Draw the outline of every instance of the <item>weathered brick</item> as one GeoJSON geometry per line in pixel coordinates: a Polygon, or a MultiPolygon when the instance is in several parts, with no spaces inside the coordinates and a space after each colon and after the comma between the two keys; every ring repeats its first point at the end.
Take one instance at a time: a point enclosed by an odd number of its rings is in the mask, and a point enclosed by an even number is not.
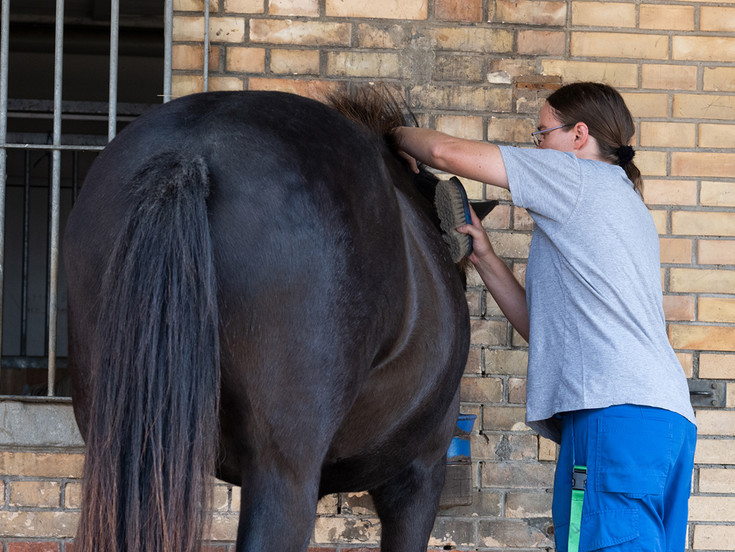
{"type": "Polygon", "coordinates": [[[413,107],[420,109],[442,109],[489,112],[510,112],[512,106],[510,90],[495,87],[489,88],[474,86],[455,85],[449,86],[429,85],[414,87],[410,91],[410,95],[413,100],[413,107]]]}
{"type": "Polygon", "coordinates": [[[401,66],[399,54],[387,53],[345,51],[347,52],[327,52],[327,74],[340,77],[364,77],[387,78],[397,78],[401,76],[401,66]]]}
{"type": "Polygon", "coordinates": [[[692,123],[658,122],[648,122],[644,121],[640,123],[640,145],[646,147],[660,147],[691,148],[695,146],[696,136],[696,125],[692,123]]]}
{"type": "Polygon", "coordinates": [[[482,140],[484,123],[482,117],[477,116],[445,115],[436,117],[435,129],[457,137],[475,140],[482,140]]]}
{"type": "Polygon", "coordinates": [[[485,377],[463,377],[460,389],[460,400],[464,403],[472,402],[473,403],[497,403],[502,401],[502,390],[503,386],[501,378],[485,377]]]}
{"type": "MultiPolygon", "coordinates": [[[[652,209],[650,212],[656,228],[659,235],[663,235],[667,233],[667,226],[668,214],[665,210],[659,209],[652,209]]],[[[645,188],[644,193],[645,195],[645,188]]]]}
{"type": "Polygon", "coordinates": [[[487,487],[507,489],[553,489],[554,468],[552,464],[507,462],[502,463],[484,462],[481,468],[481,483],[483,487],[487,487]]]}
{"type": "Polygon", "coordinates": [[[531,239],[531,235],[524,232],[497,232],[493,234],[493,247],[498,255],[505,259],[510,259],[527,258],[531,239]]]}
{"type": "Polygon", "coordinates": [[[735,526],[695,524],[694,528],[693,545],[693,550],[735,550],[735,526]]]}
{"type": "Polygon", "coordinates": [[[299,95],[316,99],[322,100],[329,95],[345,88],[345,83],[335,81],[315,80],[283,79],[252,77],[248,81],[248,89],[255,90],[274,90],[293,93],[299,95]]]}
{"type": "Polygon", "coordinates": [[[525,404],[526,400],[526,378],[508,378],[508,402],[512,404],[525,404]]]}
{"type": "Polygon", "coordinates": [[[478,376],[482,374],[483,365],[482,360],[484,352],[484,349],[478,347],[472,346],[469,351],[467,363],[463,372],[466,375],[476,375],[478,376]]]}
{"type": "Polygon", "coordinates": [[[726,493],[735,494],[735,479],[732,470],[719,468],[699,468],[699,493],[713,493],[722,494],[726,493]]]}
{"type": "Polygon", "coordinates": [[[700,9],[700,30],[705,31],[730,33],[735,32],[735,7],[702,6],[700,9]]]}
{"type": "Polygon", "coordinates": [[[689,503],[689,521],[728,522],[732,520],[732,513],[735,512],[735,497],[705,496],[692,496],[689,503]]]}
{"type": "Polygon", "coordinates": [[[242,78],[237,77],[210,76],[208,83],[208,91],[237,91],[244,90],[244,84],[242,78]]]}
{"type": "Polygon", "coordinates": [[[673,321],[693,321],[695,318],[695,311],[694,307],[695,303],[694,298],[690,296],[680,296],[664,295],[663,300],[663,304],[666,320],[673,321]]]}
{"type": "MultiPolygon", "coordinates": [[[[677,211],[672,213],[672,233],[682,235],[717,236],[735,236],[735,213],[729,212],[677,211]]],[[[735,161],[735,154],[732,159],[735,161]]]]}
{"type": "MultiPolygon", "coordinates": [[[[204,48],[200,45],[194,45],[176,44],[172,46],[172,66],[174,70],[202,70],[204,63],[204,48]]],[[[209,56],[209,64],[210,68],[214,68],[218,67],[220,48],[215,46],[210,49],[209,56]]]]}
{"type": "Polygon", "coordinates": [[[572,24],[576,26],[606,27],[613,26],[619,28],[632,27],[636,26],[636,8],[634,4],[613,2],[572,2],[572,24]]]}
{"type": "Polygon", "coordinates": [[[506,323],[502,321],[492,320],[471,320],[471,343],[476,345],[493,346],[500,346],[505,344],[506,338],[506,323]]]}
{"type": "Polygon", "coordinates": [[[735,465],[735,440],[708,439],[703,438],[698,440],[695,455],[695,464],[712,464],[735,465]]]}
{"type": "Polygon", "coordinates": [[[186,75],[174,74],[172,77],[172,98],[175,98],[203,91],[203,77],[200,75],[186,75]]]}
{"type": "Polygon", "coordinates": [[[205,540],[214,541],[235,541],[237,533],[237,529],[239,518],[239,513],[223,512],[216,512],[211,517],[211,523],[208,531],[204,536],[205,540]]]}
{"type": "Polygon", "coordinates": [[[647,4],[640,4],[639,25],[641,29],[649,29],[678,31],[695,30],[695,10],[693,6],[681,5],[647,4]]]}
{"type": "Polygon", "coordinates": [[[172,34],[172,40],[175,42],[184,42],[188,41],[199,42],[203,42],[205,32],[204,31],[205,20],[203,16],[185,16],[179,15],[173,19],[172,34]]]}
{"type": "Polygon", "coordinates": [[[231,46],[226,49],[226,71],[245,73],[263,73],[265,70],[265,59],[266,49],[258,47],[249,47],[231,46]]]}
{"type": "Polygon", "coordinates": [[[710,61],[722,63],[735,61],[735,38],[729,37],[705,36],[674,36],[672,39],[672,59],[677,60],[704,61],[710,61]]]}
{"type": "Polygon", "coordinates": [[[678,118],[697,119],[706,119],[731,120],[735,119],[735,96],[704,94],[688,94],[683,93],[674,95],[674,116],[678,118]]]}
{"type": "Polygon", "coordinates": [[[550,549],[554,547],[553,536],[553,526],[549,520],[529,519],[525,520],[517,519],[498,519],[494,520],[480,520],[478,526],[478,544],[483,547],[503,549],[508,548],[533,549],[550,549]]]}
{"type": "Polygon", "coordinates": [[[712,410],[700,409],[697,413],[698,435],[722,436],[735,436],[735,411],[712,410]]]}
{"type": "Polygon", "coordinates": [[[481,82],[485,80],[484,60],[482,56],[474,55],[462,55],[440,54],[436,56],[434,65],[432,69],[432,78],[434,81],[441,80],[464,82],[481,82]]]}
{"type": "Polygon", "coordinates": [[[693,353],[681,352],[676,352],[677,359],[678,359],[682,367],[684,373],[686,378],[692,378],[694,373],[693,368],[694,364],[693,363],[694,357],[693,353]]]}
{"type": "Polygon", "coordinates": [[[18,507],[51,508],[60,508],[61,488],[60,482],[52,481],[13,481],[10,485],[10,505],[18,507]]]}
{"type": "Polygon", "coordinates": [[[605,57],[643,59],[667,59],[669,55],[669,40],[667,35],[657,35],[603,32],[572,32],[571,37],[570,52],[572,56],[593,57],[605,57]]]}
{"type": "Polygon", "coordinates": [[[64,502],[63,507],[66,509],[77,509],[81,507],[82,487],[81,483],[73,482],[67,482],[64,488],[64,502]]]}
{"type": "Polygon", "coordinates": [[[564,32],[560,31],[532,30],[519,30],[517,37],[517,50],[518,54],[526,55],[541,54],[549,56],[560,56],[564,54],[566,47],[566,36],[564,32]]]}
{"type": "Polygon", "coordinates": [[[365,23],[360,23],[357,28],[357,33],[358,47],[365,48],[396,49],[404,49],[408,43],[408,32],[406,27],[402,25],[395,25],[381,26],[365,23]]]}
{"type": "Polygon", "coordinates": [[[704,67],[703,84],[704,91],[729,92],[735,91],[735,67],[704,67]]]}
{"type": "Polygon", "coordinates": [[[700,199],[702,205],[721,207],[735,207],[735,181],[727,182],[716,182],[704,181],[701,184],[700,199]]]}
{"type": "Polygon", "coordinates": [[[646,178],[644,182],[644,198],[647,205],[697,205],[697,182],[688,180],[673,180],[646,178]]]}
{"type": "Polygon", "coordinates": [[[672,268],[670,271],[670,292],[695,293],[731,293],[734,288],[735,280],[735,273],[732,271],[721,271],[710,269],[672,268]]]}
{"type": "Polygon", "coordinates": [[[566,21],[566,3],[558,1],[532,0],[498,0],[495,4],[495,12],[493,20],[497,22],[506,23],[516,23],[530,25],[563,26],[566,21]]]}
{"type": "Polygon", "coordinates": [[[71,478],[81,478],[84,458],[82,454],[54,453],[41,453],[2,451],[0,455],[0,475],[19,475],[28,477],[71,478]]]}
{"type": "Polygon", "coordinates": [[[507,118],[491,117],[488,121],[488,126],[487,133],[488,141],[496,143],[528,143],[531,139],[531,134],[535,129],[535,122],[529,119],[507,118]]]}
{"type": "Polygon", "coordinates": [[[4,537],[25,538],[70,538],[75,536],[78,522],[79,512],[31,511],[9,511],[0,516],[0,535],[4,537]]]}
{"type": "Polygon", "coordinates": [[[558,449],[558,445],[553,441],[549,439],[539,436],[538,439],[538,460],[541,462],[554,462],[557,458],[558,449]]]}
{"type": "Polygon", "coordinates": [[[701,124],[699,127],[699,146],[705,148],[721,148],[730,145],[735,145],[735,125],[717,124],[701,124]]]}
{"type": "Polygon", "coordinates": [[[550,491],[534,492],[519,492],[511,491],[506,494],[506,517],[511,518],[518,518],[526,520],[530,518],[535,518],[542,517],[546,518],[551,517],[551,511],[552,493],[550,491]]]}
{"type": "MultiPolygon", "coordinates": [[[[700,321],[711,322],[735,323],[735,298],[713,297],[700,297],[698,300],[698,318],[700,321]]],[[[731,260],[735,264],[735,257],[731,260]]]]}
{"type": "Polygon", "coordinates": [[[269,0],[269,14],[283,16],[296,16],[319,17],[319,0],[269,0]]]}
{"type": "Polygon", "coordinates": [[[636,163],[644,178],[644,184],[646,177],[654,176],[656,177],[668,175],[667,166],[667,155],[665,152],[653,151],[637,150],[636,155],[636,163]]]}
{"type": "Polygon", "coordinates": [[[288,19],[253,19],[250,23],[249,37],[251,42],[288,45],[323,46],[333,46],[337,45],[349,46],[351,38],[351,25],[346,23],[311,21],[304,21],[288,19]]]}
{"type": "Polygon", "coordinates": [[[56,542],[14,542],[12,541],[7,543],[7,552],[59,552],[60,548],[60,543],[56,542]]]}
{"type": "Polygon", "coordinates": [[[660,241],[660,258],[662,263],[675,263],[673,264],[690,263],[692,260],[692,252],[693,248],[692,241],[688,239],[662,238],[660,241]]]}
{"type": "Polygon", "coordinates": [[[483,20],[483,4],[482,0],[434,0],[434,18],[441,20],[472,22],[479,22],[483,20]]]}
{"type": "Polygon", "coordinates": [[[535,460],[538,449],[537,435],[527,434],[507,434],[483,433],[482,435],[471,435],[471,446],[474,460],[487,460],[496,462],[535,460]]]}
{"type": "Polygon", "coordinates": [[[697,86],[697,66],[652,64],[647,63],[642,65],[642,88],[647,89],[684,90],[696,90],[697,86]]]}
{"type": "Polygon", "coordinates": [[[468,506],[457,506],[447,509],[438,511],[438,517],[487,517],[489,516],[496,517],[501,515],[501,509],[502,497],[501,493],[489,491],[483,489],[480,491],[475,491],[471,493],[472,504],[468,506]]]}
{"type": "Polygon", "coordinates": [[[688,326],[672,324],[669,328],[669,338],[674,348],[679,349],[707,351],[735,351],[735,327],[719,326],[706,326],[688,325],[688,326]]]}
{"type": "Polygon", "coordinates": [[[506,374],[518,376],[526,376],[528,357],[527,351],[521,350],[499,349],[494,350],[486,350],[485,355],[485,369],[486,373],[499,374],[506,374]]]}
{"type": "Polygon", "coordinates": [[[224,4],[225,12],[229,13],[252,14],[261,14],[265,12],[265,0],[224,0],[224,4]]]}
{"type": "Polygon", "coordinates": [[[699,378],[722,379],[728,379],[735,380],[735,355],[725,354],[705,353],[701,353],[699,360],[699,378]]]}
{"type": "Polygon", "coordinates": [[[313,533],[313,541],[316,543],[344,543],[367,544],[377,544],[379,540],[379,533],[380,525],[377,517],[343,518],[318,516],[316,521],[313,533]]]}
{"type": "Polygon", "coordinates": [[[209,24],[209,39],[214,42],[235,43],[242,43],[245,37],[245,19],[238,17],[211,17],[209,24]]]}
{"type": "Polygon", "coordinates": [[[326,16],[331,17],[358,18],[380,18],[414,20],[422,20],[427,18],[428,13],[427,0],[375,0],[368,2],[361,0],[326,0],[326,16]]]}
{"type": "Polygon", "coordinates": [[[483,417],[482,426],[483,430],[494,431],[500,430],[511,431],[529,431],[528,427],[525,423],[525,418],[526,410],[525,406],[491,406],[485,405],[483,409],[483,417]]]}
{"type": "Polygon", "coordinates": [[[668,114],[668,95],[659,93],[629,93],[621,92],[626,104],[634,117],[666,117],[668,114]]]}
{"type": "Polygon", "coordinates": [[[513,33],[503,29],[488,28],[469,26],[452,26],[427,29],[426,34],[431,40],[431,47],[435,50],[449,50],[463,52],[490,53],[503,53],[512,51],[513,45],[513,33]]]}
{"type": "Polygon", "coordinates": [[[475,537],[474,522],[467,520],[462,520],[446,518],[438,518],[433,527],[428,544],[432,547],[453,548],[470,546],[474,543],[475,537]]]}

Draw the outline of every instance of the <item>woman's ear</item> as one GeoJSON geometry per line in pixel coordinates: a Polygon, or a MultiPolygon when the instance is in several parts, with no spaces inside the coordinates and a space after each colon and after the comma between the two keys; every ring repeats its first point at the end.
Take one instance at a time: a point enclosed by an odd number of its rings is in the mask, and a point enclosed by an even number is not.
{"type": "Polygon", "coordinates": [[[574,146],[575,150],[583,149],[587,145],[589,138],[589,130],[587,126],[584,122],[579,122],[575,124],[573,131],[574,133],[574,146]]]}

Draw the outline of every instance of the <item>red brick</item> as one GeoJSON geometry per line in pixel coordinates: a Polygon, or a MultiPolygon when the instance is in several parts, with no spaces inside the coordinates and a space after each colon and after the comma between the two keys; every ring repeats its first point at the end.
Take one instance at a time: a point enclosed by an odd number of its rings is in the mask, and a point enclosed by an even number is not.
{"type": "Polygon", "coordinates": [[[7,542],[7,552],[60,552],[60,544],[57,542],[7,542]]]}

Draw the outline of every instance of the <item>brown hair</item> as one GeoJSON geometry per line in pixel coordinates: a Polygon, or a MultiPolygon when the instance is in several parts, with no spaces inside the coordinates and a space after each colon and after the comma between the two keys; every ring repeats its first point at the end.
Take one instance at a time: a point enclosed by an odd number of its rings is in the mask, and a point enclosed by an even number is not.
{"type": "Polygon", "coordinates": [[[598,143],[601,156],[606,160],[623,168],[638,193],[642,195],[643,183],[640,172],[633,160],[635,153],[629,143],[635,132],[635,126],[631,115],[621,95],[613,88],[605,84],[589,82],[581,82],[567,85],[558,89],[547,98],[548,103],[561,123],[569,126],[583,121],[587,126],[590,134],[598,143]]]}

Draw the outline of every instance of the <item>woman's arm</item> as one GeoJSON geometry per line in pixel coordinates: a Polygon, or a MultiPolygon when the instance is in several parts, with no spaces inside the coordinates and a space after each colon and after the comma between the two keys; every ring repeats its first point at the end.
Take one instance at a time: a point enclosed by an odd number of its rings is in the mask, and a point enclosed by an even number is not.
{"type": "Polygon", "coordinates": [[[510,270],[494,251],[488,237],[475,212],[471,210],[473,224],[457,227],[458,231],[473,236],[473,250],[468,257],[475,267],[487,288],[506,317],[523,338],[528,341],[530,328],[525,291],[510,270]]]}
{"type": "Polygon", "coordinates": [[[503,188],[508,188],[508,179],[504,163],[499,149],[496,145],[485,142],[458,138],[430,129],[411,127],[398,127],[394,132],[399,148],[412,157],[427,165],[455,175],[468,178],[503,188]]]}

